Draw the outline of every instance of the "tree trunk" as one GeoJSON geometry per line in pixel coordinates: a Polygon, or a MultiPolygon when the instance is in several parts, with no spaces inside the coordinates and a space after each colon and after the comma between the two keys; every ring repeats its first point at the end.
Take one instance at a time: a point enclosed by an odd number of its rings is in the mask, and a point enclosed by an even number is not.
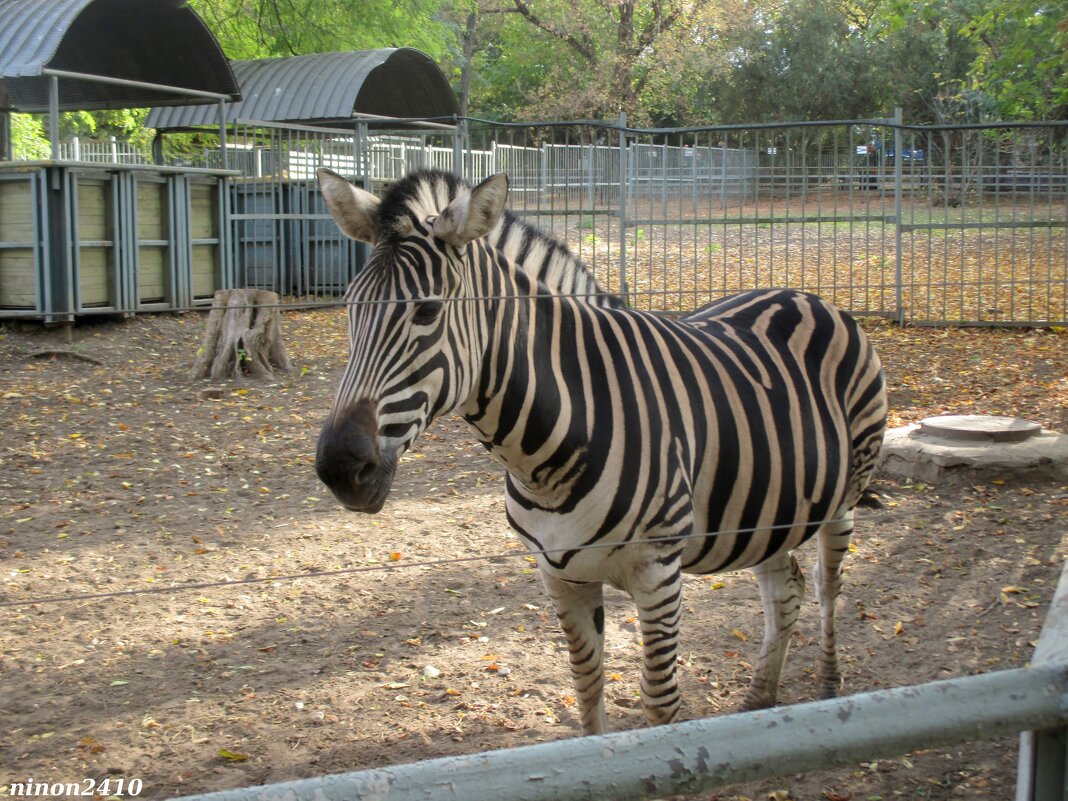
{"type": "Polygon", "coordinates": [[[465,32],[463,40],[463,60],[461,70],[459,93],[460,116],[465,118],[468,114],[470,95],[470,87],[473,68],[472,62],[475,50],[478,15],[477,9],[470,12],[467,18],[465,32]]]}
{"type": "Polygon", "coordinates": [[[258,379],[272,379],[276,371],[289,372],[291,368],[282,336],[278,293],[254,289],[232,289],[216,291],[203,339],[190,375],[195,380],[210,377],[213,381],[231,378],[240,380],[247,376],[258,379]]]}

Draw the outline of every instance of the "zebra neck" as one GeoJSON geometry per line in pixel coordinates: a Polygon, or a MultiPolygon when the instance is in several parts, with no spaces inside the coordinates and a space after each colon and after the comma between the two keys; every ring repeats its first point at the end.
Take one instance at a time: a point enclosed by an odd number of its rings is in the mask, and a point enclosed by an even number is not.
{"type": "Polygon", "coordinates": [[[508,470],[514,480],[549,503],[553,497],[565,496],[585,470],[582,457],[588,452],[591,422],[585,410],[585,398],[590,397],[591,371],[598,369],[576,351],[576,342],[581,336],[581,314],[595,311],[587,303],[548,292],[520,274],[510,286],[518,298],[498,305],[476,387],[460,411],[492,456],[508,470]]]}
{"type": "Polygon", "coordinates": [[[586,297],[587,301],[608,304],[616,299],[605,296],[588,267],[572,253],[566,244],[533,227],[510,212],[506,212],[500,222],[488,237],[491,246],[497,249],[503,259],[552,293],[586,297]]]}

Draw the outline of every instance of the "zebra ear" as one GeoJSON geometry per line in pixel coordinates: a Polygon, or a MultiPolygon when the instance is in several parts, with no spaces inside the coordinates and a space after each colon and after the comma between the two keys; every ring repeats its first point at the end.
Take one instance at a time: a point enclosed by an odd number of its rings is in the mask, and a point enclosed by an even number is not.
{"type": "Polygon", "coordinates": [[[470,242],[486,235],[494,228],[503,212],[507,197],[508,179],[505,173],[498,173],[484,180],[469,193],[465,193],[456,198],[435,220],[433,230],[435,235],[458,247],[464,247],[470,242]]]}
{"type": "Polygon", "coordinates": [[[330,212],[342,231],[351,238],[365,242],[374,243],[376,229],[375,220],[379,199],[370,193],[354,185],[340,175],[326,168],[319,168],[317,172],[320,188],[330,212]]]}

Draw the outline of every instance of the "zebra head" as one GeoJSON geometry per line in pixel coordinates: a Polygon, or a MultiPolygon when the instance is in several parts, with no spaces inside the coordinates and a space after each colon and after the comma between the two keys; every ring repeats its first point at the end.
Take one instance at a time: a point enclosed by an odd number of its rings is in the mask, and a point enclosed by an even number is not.
{"type": "Polygon", "coordinates": [[[318,439],[316,473],[346,508],[371,513],[381,510],[390,489],[398,459],[433,420],[461,404],[473,390],[486,339],[484,303],[459,300],[487,295],[470,263],[480,251],[476,242],[492,230],[503,212],[508,184],[505,174],[494,175],[472,189],[455,177],[439,172],[418,172],[391,186],[381,201],[328,169],[319,169],[318,178],[328,208],[344,234],[373,246],[367,263],[347,289],[350,356],[330,414],[318,439]]]}

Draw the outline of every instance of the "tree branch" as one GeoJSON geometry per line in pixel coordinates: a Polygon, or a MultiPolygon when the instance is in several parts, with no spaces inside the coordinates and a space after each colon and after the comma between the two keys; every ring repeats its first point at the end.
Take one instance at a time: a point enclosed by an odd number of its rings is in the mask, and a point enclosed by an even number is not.
{"type": "Polygon", "coordinates": [[[665,16],[662,0],[656,0],[652,5],[653,17],[639,34],[635,43],[635,54],[639,54],[647,48],[663,33],[670,30],[678,20],[682,14],[683,9],[681,5],[665,16]]]}
{"type": "Polygon", "coordinates": [[[552,23],[544,21],[538,17],[524,0],[513,0],[517,11],[536,27],[565,42],[592,64],[596,62],[596,54],[591,40],[588,34],[583,33],[581,40],[569,33],[562,30],[552,23]]]}

